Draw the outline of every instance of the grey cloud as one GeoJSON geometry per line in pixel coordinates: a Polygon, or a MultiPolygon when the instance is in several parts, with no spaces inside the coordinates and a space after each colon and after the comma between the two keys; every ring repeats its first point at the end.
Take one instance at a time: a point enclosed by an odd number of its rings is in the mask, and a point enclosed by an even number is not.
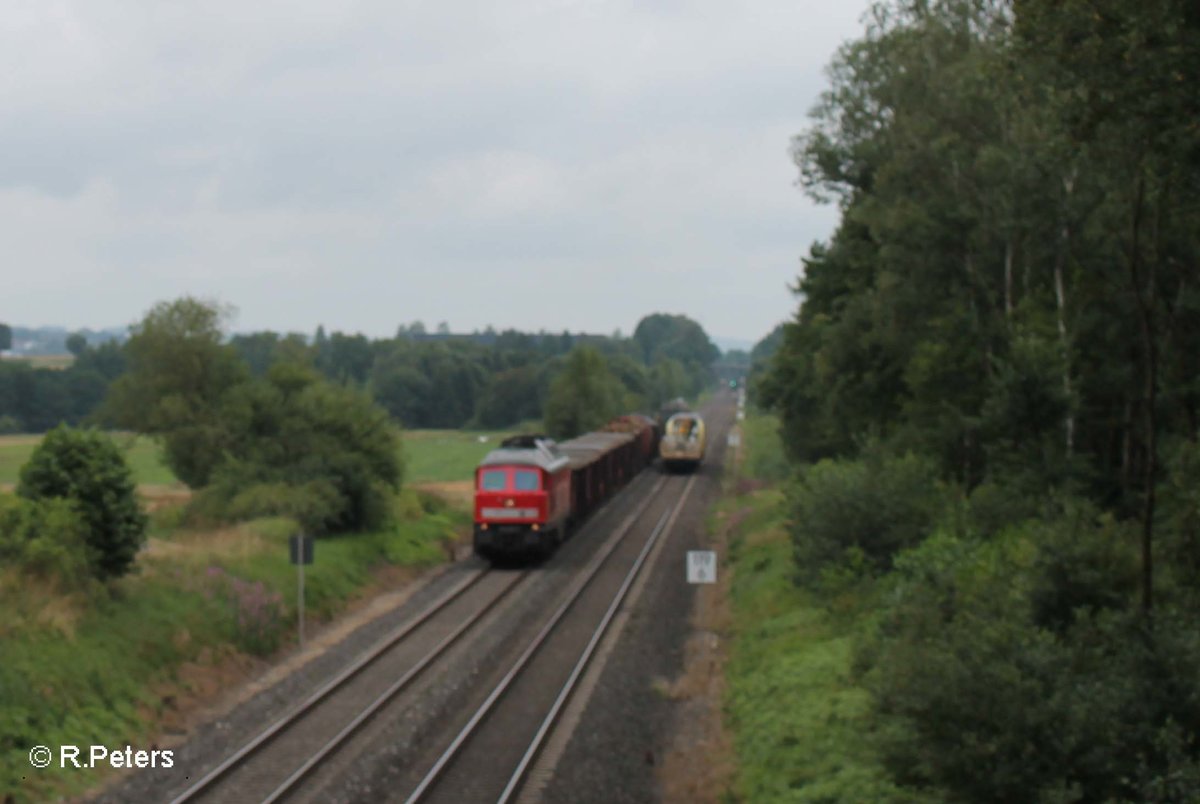
{"type": "Polygon", "coordinates": [[[509,325],[630,330],[639,316],[670,302],[723,335],[757,338],[795,305],[786,288],[811,240],[827,236],[835,216],[803,199],[785,149],[823,85],[821,69],[841,39],[856,34],[858,10],[830,0],[733,4],[712,2],[620,3],[551,1],[506,4],[235,2],[147,4],[110,0],[23,5],[0,34],[0,234],[13,262],[29,269],[8,285],[0,320],[103,326],[133,320],[156,299],[192,291],[218,296],[242,309],[239,327],[311,330],[318,321],[383,334],[416,317],[450,321],[457,326],[509,325]],[[539,298],[541,320],[495,308],[501,295],[539,298]],[[580,293],[591,299],[586,311],[574,310],[580,293]]]}

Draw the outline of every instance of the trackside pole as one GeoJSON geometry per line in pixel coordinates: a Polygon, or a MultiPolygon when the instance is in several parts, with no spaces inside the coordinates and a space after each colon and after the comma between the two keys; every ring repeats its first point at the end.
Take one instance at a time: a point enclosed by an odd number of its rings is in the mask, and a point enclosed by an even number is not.
{"type": "Polygon", "coordinates": [[[304,566],[313,562],[314,554],[314,543],[312,537],[301,535],[289,537],[289,555],[291,562],[297,566],[297,604],[299,644],[302,649],[305,643],[304,590],[305,573],[304,566]]]}
{"type": "Polygon", "coordinates": [[[298,571],[297,594],[298,625],[299,641],[300,648],[303,649],[305,643],[304,606],[305,595],[304,594],[304,565],[302,562],[297,564],[298,571]]]}

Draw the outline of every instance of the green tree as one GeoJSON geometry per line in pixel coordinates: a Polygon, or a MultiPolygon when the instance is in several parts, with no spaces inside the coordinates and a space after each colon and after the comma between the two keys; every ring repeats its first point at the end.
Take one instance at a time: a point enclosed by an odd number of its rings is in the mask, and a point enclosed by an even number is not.
{"type": "MultiPolygon", "coordinates": [[[[230,340],[230,344],[247,365],[252,376],[259,377],[264,376],[272,364],[279,358],[279,354],[284,342],[276,332],[264,331],[248,334],[234,335],[230,340]]],[[[294,340],[300,348],[304,350],[303,336],[292,335],[289,339],[294,340]]]]}
{"type": "Polygon", "coordinates": [[[222,323],[229,313],[213,303],[187,297],[157,304],[135,328],[125,348],[129,369],[111,385],[105,404],[105,417],[118,426],[138,432],[160,435],[164,440],[166,462],[182,481],[195,488],[205,485],[231,443],[230,433],[220,418],[224,396],[247,379],[247,369],[232,347],[223,343],[222,323]]]}
{"type": "Polygon", "coordinates": [[[872,474],[862,445],[893,455],[912,453],[969,499],[967,536],[940,522],[911,520],[900,538],[880,542],[899,569],[888,574],[889,602],[876,703],[896,780],[965,800],[1190,800],[1195,798],[1200,726],[1190,699],[1157,692],[1196,672],[1196,642],[1179,628],[1196,615],[1197,597],[1186,568],[1195,567],[1194,445],[1200,437],[1200,297],[1194,279],[1200,258],[1200,210],[1193,200],[1200,177],[1200,96],[1200,18],[1186,2],[1110,0],[934,0],[874,5],[865,35],[840,49],[812,124],[793,144],[802,185],[813,198],[839,203],[842,219],[831,241],[812,246],[795,289],[800,306],[755,389],[781,416],[784,443],[794,460],[843,457],[805,472],[793,529],[799,559],[827,556],[844,570],[885,523],[872,522],[880,493],[919,500],[920,477],[912,488],[872,474]],[[1105,508],[1102,514],[1062,516],[1077,494],[1105,508]],[[1142,614],[1132,609],[1130,568],[1140,557],[1142,614]],[[1157,486],[1166,480],[1166,511],[1156,510],[1157,486]],[[1171,559],[1156,582],[1155,553],[1171,559]],[[1130,550],[1136,518],[1140,550],[1130,550]]]}
{"type": "Polygon", "coordinates": [[[538,372],[536,366],[528,365],[496,373],[480,395],[475,418],[480,426],[488,428],[506,427],[526,420],[539,418],[541,414],[541,396],[538,372]]]}
{"type": "Polygon", "coordinates": [[[18,494],[32,500],[59,498],[70,500],[76,505],[87,527],[87,543],[90,549],[89,562],[96,577],[103,579],[118,577],[129,570],[145,538],[146,519],[139,507],[131,471],[119,449],[106,436],[94,431],[73,429],[64,425],[48,432],[21,470],[18,494]]]}
{"type": "MultiPolygon", "coordinates": [[[[123,373],[126,369],[126,358],[121,344],[111,339],[97,346],[87,348],[77,359],[67,371],[90,371],[94,372],[103,378],[106,384],[110,383],[123,373]]],[[[96,410],[98,406],[94,406],[86,412],[91,413],[96,410]]]]}
{"type": "Polygon", "coordinates": [[[643,362],[649,366],[663,358],[676,360],[683,366],[688,379],[687,394],[696,393],[713,378],[712,365],[720,356],[720,351],[697,322],[685,316],[656,313],[642,318],[635,329],[632,339],[640,349],[643,362]]]}
{"type": "Polygon", "coordinates": [[[232,437],[224,459],[214,471],[211,486],[199,497],[197,511],[219,518],[241,519],[269,515],[290,515],[313,533],[355,531],[378,527],[388,519],[393,494],[400,486],[403,470],[398,432],[385,413],[361,390],[328,383],[307,365],[280,361],[271,367],[266,379],[243,384],[227,396],[221,414],[232,437]]]}
{"type": "Polygon", "coordinates": [[[661,357],[650,367],[648,384],[647,401],[652,411],[659,411],[666,403],[688,394],[688,380],[685,368],[678,360],[666,357],[661,357]]]}
{"type": "Polygon", "coordinates": [[[0,351],[10,350],[12,347],[12,330],[10,325],[2,323],[0,323],[0,351]]]}
{"type": "Polygon", "coordinates": [[[94,550],[89,544],[89,529],[74,501],[62,497],[34,501],[11,495],[0,495],[0,564],[19,568],[23,575],[45,582],[58,583],[61,591],[78,591],[94,574],[94,550]]]}
{"type": "Polygon", "coordinates": [[[317,354],[316,367],[329,378],[337,382],[361,385],[367,381],[374,359],[369,340],[362,334],[349,335],[339,332],[333,332],[317,354]]]}
{"type": "Polygon", "coordinates": [[[597,428],[620,413],[622,386],[609,370],[602,355],[590,346],[577,346],[568,356],[563,370],[552,381],[545,407],[545,426],[548,433],[556,438],[568,438],[597,428]]]}
{"type": "Polygon", "coordinates": [[[66,339],[65,345],[69,353],[78,359],[88,348],[88,344],[86,336],[79,332],[70,334],[66,339]]]}

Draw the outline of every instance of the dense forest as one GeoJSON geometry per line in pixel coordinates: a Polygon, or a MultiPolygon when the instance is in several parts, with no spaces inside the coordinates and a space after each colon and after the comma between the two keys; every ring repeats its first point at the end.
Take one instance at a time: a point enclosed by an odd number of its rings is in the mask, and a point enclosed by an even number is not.
{"type": "MultiPolygon", "coordinates": [[[[631,337],[574,334],[524,333],[512,330],[456,335],[443,326],[430,333],[419,323],[400,326],[394,337],[379,339],[318,328],[313,336],[265,331],[234,335],[225,339],[253,377],[264,377],[272,365],[282,360],[304,362],[331,382],[364,390],[398,422],[409,428],[500,428],[543,418],[553,379],[566,368],[568,354],[579,345],[592,348],[602,356],[605,366],[605,397],[618,407],[656,410],[663,401],[694,394],[711,379],[719,352],[699,324],[681,315],[655,314],[644,317],[631,337]]],[[[89,343],[87,334],[75,333],[65,338],[65,346],[76,358],[67,368],[44,368],[18,360],[0,361],[0,433],[43,432],[60,423],[105,423],[98,413],[110,385],[127,370],[129,340],[89,343]]],[[[745,369],[736,357],[723,365],[727,373],[745,369]]]]}
{"type": "Polygon", "coordinates": [[[790,495],[797,582],[834,599],[853,586],[872,624],[860,646],[857,672],[873,693],[878,741],[897,789],[968,801],[1179,801],[1200,799],[1200,632],[1200,269],[1200,6],[1184,0],[903,0],[874,6],[863,37],[843,46],[828,72],[830,85],[792,151],[806,192],[841,209],[837,232],[805,258],[796,318],[781,329],[774,358],[757,360],[759,402],[776,410],[796,474],[790,495]]]}

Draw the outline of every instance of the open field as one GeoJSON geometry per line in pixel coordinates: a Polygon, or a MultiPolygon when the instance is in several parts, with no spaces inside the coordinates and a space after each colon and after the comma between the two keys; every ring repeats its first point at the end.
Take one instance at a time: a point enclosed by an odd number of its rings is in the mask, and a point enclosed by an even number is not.
{"type": "MultiPolygon", "coordinates": [[[[450,430],[414,430],[403,433],[403,446],[406,463],[405,482],[414,484],[447,483],[471,480],[473,470],[480,459],[508,433],[500,432],[481,433],[450,430]]],[[[113,437],[125,452],[138,486],[169,486],[178,482],[170,470],[160,461],[158,445],[151,438],[129,434],[117,434],[113,437]]],[[[40,435],[0,435],[0,486],[14,485],[18,480],[19,471],[41,439],[40,435]]]]}
{"type": "MultiPolygon", "coordinates": [[[[128,434],[117,434],[113,437],[124,451],[138,485],[168,486],[177,482],[170,470],[160,462],[158,446],[152,439],[128,434]]],[[[0,437],[0,485],[10,485],[18,482],[20,468],[27,460],[41,439],[41,435],[10,435],[0,437]]]]}
{"type": "Polygon", "coordinates": [[[481,458],[497,446],[502,438],[511,433],[505,432],[492,432],[486,433],[449,430],[415,430],[404,432],[404,446],[406,462],[405,480],[416,484],[435,483],[446,483],[471,480],[473,471],[481,458]]]}
{"type": "Polygon", "coordinates": [[[64,354],[62,355],[38,355],[25,357],[10,355],[3,358],[5,361],[16,362],[24,362],[35,368],[65,369],[74,363],[75,357],[70,354],[64,354]]]}

